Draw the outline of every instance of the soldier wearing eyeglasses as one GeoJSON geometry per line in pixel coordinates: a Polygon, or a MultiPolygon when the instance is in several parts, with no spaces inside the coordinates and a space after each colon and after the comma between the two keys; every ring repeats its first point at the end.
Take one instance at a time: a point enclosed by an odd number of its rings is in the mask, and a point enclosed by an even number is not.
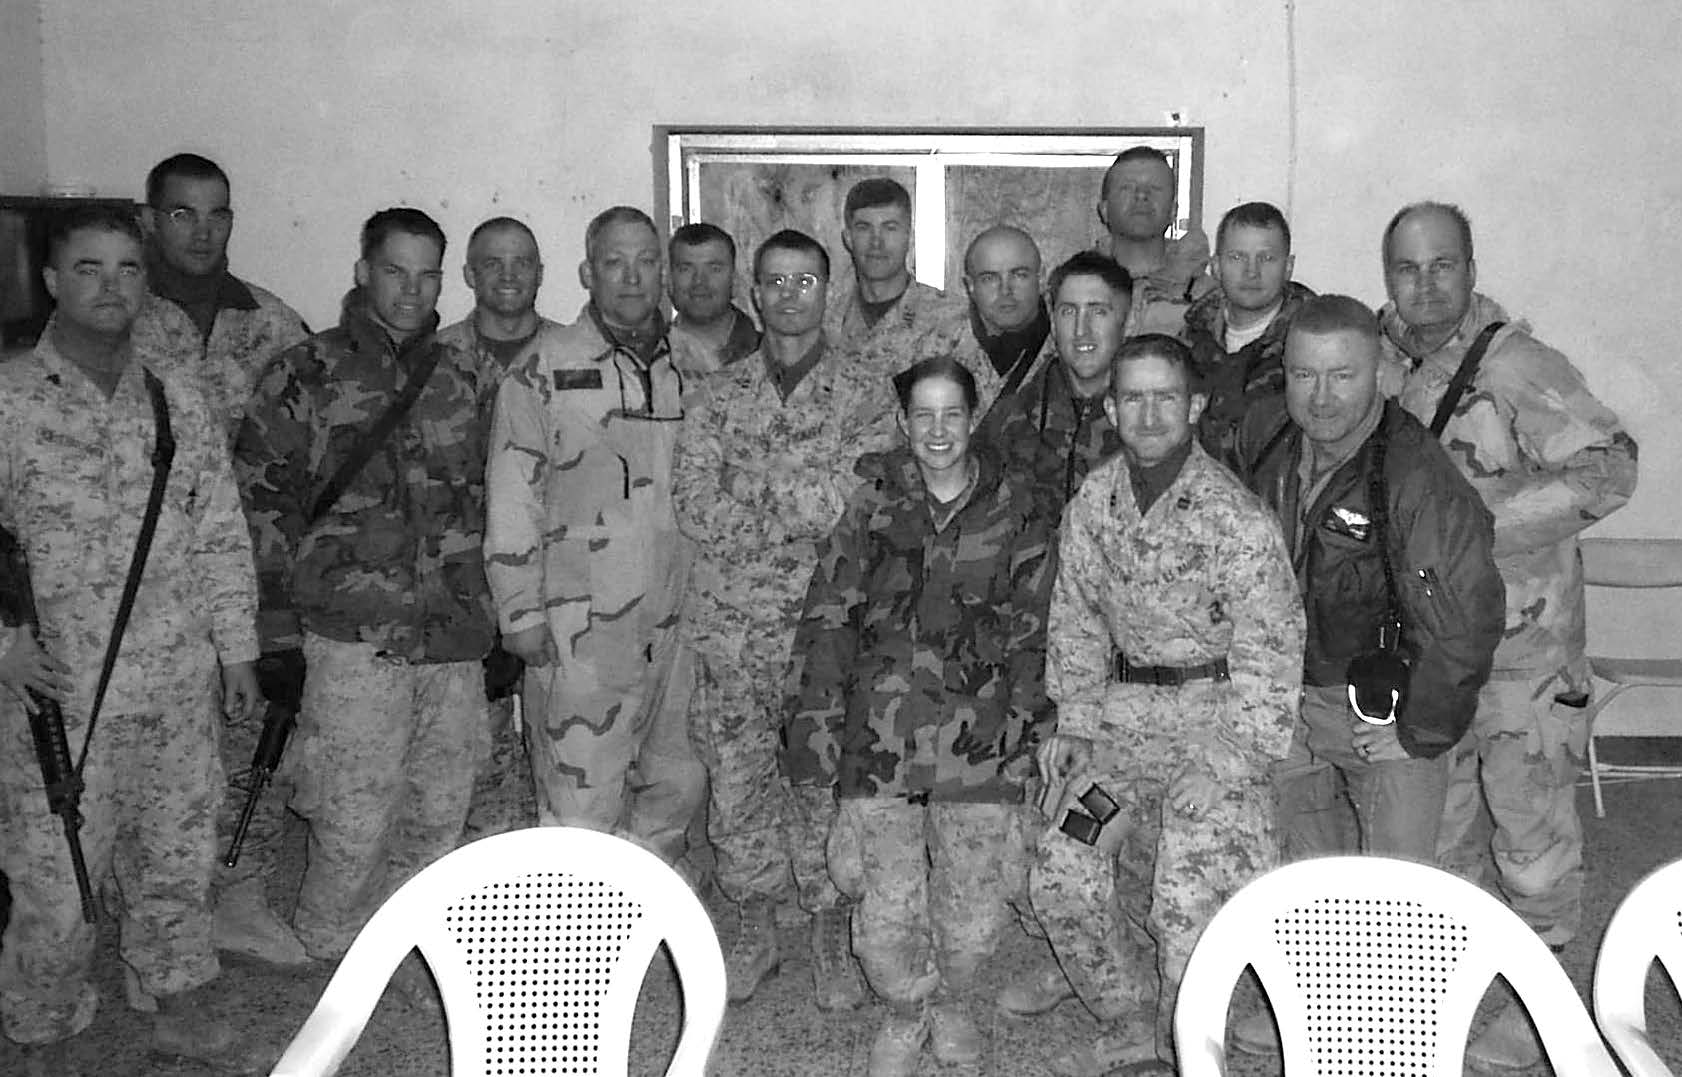
{"type": "Polygon", "coordinates": [[[679,525],[696,544],[697,558],[684,621],[699,658],[700,673],[694,737],[711,773],[709,832],[716,851],[720,887],[740,908],[741,928],[726,958],[729,998],[745,1001],[782,961],[775,920],[777,906],[796,900],[812,915],[811,938],[817,1004],[826,1009],[851,1008],[863,1000],[863,985],[848,946],[849,916],[827,872],[823,848],[836,807],[831,788],[795,788],[793,799],[777,774],[777,738],[790,650],[818,549],[858,482],[852,464],[862,453],[891,444],[892,418],[879,410],[887,395],[874,373],[835,349],[823,330],[830,265],[826,249],[805,233],[785,229],[768,238],[755,253],[752,297],[766,328],[758,352],[718,374],[684,423],[676,451],[674,495],[679,525]]]}
{"type": "Polygon", "coordinates": [[[1229,466],[1235,459],[1237,433],[1250,406],[1257,401],[1284,394],[1283,356],[1286,334],[1299,307],[1315,293],[1291,279],[1294,266],[1290,226],[1281,212],[1268,202],[1248,202],[1230,209],[1222,218],[1217,231],[1213,270],[1220,287],[1199,299],[1187,310],[1185,335],[1209,397],[1199,421],[1197,434],[1206,451],[1229,466]]]}
{"type": "Polygon", "coordinates": [[[677,629],[690,556],[672,510],[672,450],[683,415],[684,376],[676,366],[659,306],[663,274],[661,244],[652,220],[639,209],[619,205],[597,215],[587,227],[580,279],[590,296],[574,325],[540,330],[529,358],[507,375],[497,394],[488,465],[487,567],[505,648],[525,660],[524,701],[539,817],[542,824],[584,826],[635,839],[674,864],[684,855],[686,827],[704,794],[705,772],[690,747],[686,722],[693,672],[677,629]]]}
{"type": "MultiPolygon", "coordinates": [[[[164,159],[151,170],[146,183],[147,207],[143,213],[149,297],[132,330],[136,349],[164,368],[179,370],[196,379],[230,446],[259,376],[274,357],[309,336],[301,317],[274,295],[231,274],[226,253],[234,221],[228,176],[213,160],[187,152],[164,159]]],[[[286,966],[304,963],[308,956],[292,931],[267,905],[266,881],[276,870],[284,822],[283,796],[269,795],[258,802],[237,867],[219,869],[215,902],[215,941],[219,949],[286,966]]],[[[261,715],[233,721],[221,741],[223,767],[230,780],[219,832],[225,849],[245,793],[243,785],[263,723],[261,715]]]]}

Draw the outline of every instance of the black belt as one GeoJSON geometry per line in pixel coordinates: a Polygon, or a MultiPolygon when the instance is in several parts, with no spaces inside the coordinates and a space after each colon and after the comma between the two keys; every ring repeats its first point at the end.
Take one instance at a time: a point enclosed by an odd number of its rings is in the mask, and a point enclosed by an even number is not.
{"type": "Polygon", "coordinates": [[[1228,660],[1221,658],[1200,665],[1181,667],[1159,666],[1142,666],[1131,663],[1124,654],[1117,652],[1114,657],[1113,668],[1115,680],[1121,683],[1135,683],[1171,687],[1178,687],[1195,680],[1229,680],[1228,660]]]}

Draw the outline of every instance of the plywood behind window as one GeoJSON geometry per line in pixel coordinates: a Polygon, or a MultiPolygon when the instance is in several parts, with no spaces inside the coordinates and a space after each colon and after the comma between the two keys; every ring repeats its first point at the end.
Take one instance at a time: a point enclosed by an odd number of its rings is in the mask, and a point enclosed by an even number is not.
{"type": "Polygon", "coordinates": [[[976,235],[995,224],[1012,225],[1028,233],[1038,243],[1046,272],[1076,252],[1094,246],[1104,231],[1095,213],[1104,168],[986,167],[959,166],[946,169],[946,233],[949,239],[946,261],[948,287],[961,289],[965,248],[976,235]]]}

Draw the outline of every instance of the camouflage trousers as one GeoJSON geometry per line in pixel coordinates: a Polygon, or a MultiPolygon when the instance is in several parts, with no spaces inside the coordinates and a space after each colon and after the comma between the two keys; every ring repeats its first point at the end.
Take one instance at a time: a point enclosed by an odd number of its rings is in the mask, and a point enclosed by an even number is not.
{"type": "Polygon", "coordinates": [[[581,657],[565,666],[528,669],[523,689],[539,821],[544,825],[580,826],[615,833],[644,845],[674,865],[685,854],[687,826],[705,796],[705,772],[689,741],[688,710],[694,682],[694,663],[675,626],[658,630],[653,641],[635,654],[595,655],[587,632],[574,646],[581,657]]]}
{"type": "Polygon", "coordinates": [[[1021,805],[941,802],[918,805],[899,798],[843,798],[827,844],[830,869],[840,889],[858,902],[852,918],[854,950],[871,986],[890,1006],[907,1011],[934,997],[965,999],[974,994],[981,969],[995,952],[1002,931],[1013,915],[1007,901],[1022,890],[1027,873],[1021,805]]]}
{"type": "Polygon", "coordinates": [[[1174,810],[1167,801],[1168,781],[1185,763],[1171,739],[1118,729],[1096,747],[1089,773],[1077,784],[1097,783],[1120,807],[1095,846],[1083,845],[1059,830],[1060,816],[1042,834],[1028,884],[1033,910],[1045,929],[1059,963],[1083,1004],[1102,1022],[1117,1024],[1155,1016],[1158,1055],[1170,1059],[1173,1005],[1194,943],[1209,919],[1234,892],[1278,863],[1271,788],[1264,775],[1229,789],[1196,820],[1174,810]]]}
{"type": "Polygon", "coordinates": [[[306,634],[303,648],[308,666],[295,739],[288,753],[294,789],[292,807],[309,821],[308,858],[294,920],[295,931],[310,956],[321,959],[340,957],[378,906],[413,874],[455,848],[462,836],[474,778],[484,765],[489,738],[481,668],[477,661],[417,665],[388,659],[369,644],[337,642],[306,634]]]}
{"type": "Polygon", "coordinates": [[[778,768],[778,724],[787,659],[788,639],[766,631],[732,647],[722,638],[710,638],[711,647],[700,653],[700,668],[695,705],[691,713],[692,739],[709,775],[708,837],[714,848],[719,888],[735,904],[756,897],[780,904],[794,897],[807,912],[836,906],[839,897],[823,851],[837,808],[829,787],[791,789],[778,768]]]}
{"type": "Polygon", "coordinates": [[[523,723],[516,720],[513,696],[488,703],[490,746],[488,761],[475,780],[464,835],[466,841],[537,825],[537,818],[532,773],[526,747],[523,723]]]}
{"type": "Polygon", "coordinates": [[[1440,865],[1478,883],[1485,883],[1492,863],[1499,890],[1514,910],[1550,945],[1562,945],[1577,935],[1582,917],[1583,835],[1576,805],[1576,782],[1585,764],[1588,730],[1585,710],[1556,703],[1553,696],[1563,685],[1551,674],[1515,679],[1491,679],[1479,694],[1477,714],[1466,737],[1451,751],[1447,805],[1437,845],[1440,865]]]}
{"type": "Polygon", "coordinates": [[[256,804],[243,841],[238,862],[233,868],[222,866],[221,857],[229,847],[248,796],[252,776],[251,763],[265,723],[267,708],[261,708],[250,718],[239,717],[224,724],[221,731],[220,754],[227,784],[217,821],[218,854],[215,887],[219,890],[250,879],[267,880],[275,872],[283,843],[286,817],[285,792],[273,787],[266,788],[256,804]]]}
{"type": "Polygon", "coordinates": [[[1434,865],[1447,783],[1447,756],[1368,762],[1353,751],[1353,734],[1360,720],[1351,711],[1344,686],[1306,686],[1289,756],[1275,764],[1271,773],[1276,798],[1278,827],[1284,860],[1289,862],[1316,856],[1362,853],[1403,858],[1434,865]]]}
{"type": "MultiPolygon", "coordinates": [[[[175,700],[168,711],[101,714],[83,773],[81,844],[95,892],[106,894],[120,929],[120,956],[150,995],[173,995],[204,984],[220,974],[212,939],[209,891],[215,860],[216,814],[225,787],[216,747],[217,700],[207,677],[199,697],[175,700]]],[[[0,869],[10,880],[13,907],[0,949],[0,1026],[7,1037],[21,1043],[47,1043],[75,1036],[92,1022],[99,999],[91,980],[97,929],[85,923],[60,818],[50,814],[26,718],[9,695],[0,704],[0,869]]],[[[83,734],[81,722],[66,722],[73,756],[79,751],[83,734]]]]}

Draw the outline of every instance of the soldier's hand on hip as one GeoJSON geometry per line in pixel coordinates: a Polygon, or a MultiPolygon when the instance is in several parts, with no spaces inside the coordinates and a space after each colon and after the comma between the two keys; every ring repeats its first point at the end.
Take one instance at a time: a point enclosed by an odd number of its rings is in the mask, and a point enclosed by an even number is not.
{"type": "Polygon", "coordinates": [[[544,667],[556,664],[560,658],[547,624],[540,624],[502,637],[503,648],[525,661],[530,667],[544,667]]]}
{"type": "Polygon", "coordinates": [[[10,691],[28,708],[33,710],[26,693],[31,689],[63,703],[71,691],[70,671],[68,667],[50,655],[38,642],[32,630],[19,627],[12,646],[0,659],[0,684],[10,691]]]}
{"type": "Polygon", "coordinates": [[[1358,721],[1354,727],[1352,741],[1355,752],[1364,762],[1371,764],[1386,761],[1397,761],[1411,758],[1399,741],[1394,724],[1377,726],[1358,721]]]}
{"type": "Polygon", "coordinates": [[[232,721],[243,721],[254,717],[265,703],[259,685],[254,661],[224,665],[222,669],[223,705],[225,716],[232,721]]]}
{"type": "Polygon", "coordinates": [[[1186,766],[1170,784],[1168,795],[1169,805],[1176,811],[1192,819],[1201,819],[1206,815],[1213,804],[1223,796],[1222,786],[1218,780],[1194,766],[1186,766]]]}

